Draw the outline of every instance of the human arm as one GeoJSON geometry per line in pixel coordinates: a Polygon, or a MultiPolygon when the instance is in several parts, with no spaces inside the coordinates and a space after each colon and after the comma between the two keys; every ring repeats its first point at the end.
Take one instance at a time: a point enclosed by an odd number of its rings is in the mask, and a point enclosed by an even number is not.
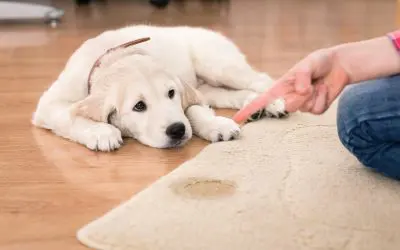
{"type": "Polygon", "coordinates": [[[240,111],[234,117],[237,122],[241,122],[249,113],[266,104],[267,100],[271,101],[272,97],[276,98],[276,93],[285,99],[286,109],[289,112],[301,111],[316,114],[321,114],[325,112],[341,92],[346,85],[380,77],[396,74],[400,72],[400,59],[399,55],[400,47],[400,31],[396,31],[384,36],[362,41],[343,44],[329,48],[317,50],[311,53],[292,67],[288,72],[278,79],[273,87],[240,111]]]}
{"type": "Polygon", "coordinates": [[[347,73],[349,77],[349,84],[377,78],[384,77],[400,73],[400,57],[398,51],[400,47],[399,31],[388,34],[388,35],[367,40],[339,45],[332,48],[334,55],[347,73]]]}

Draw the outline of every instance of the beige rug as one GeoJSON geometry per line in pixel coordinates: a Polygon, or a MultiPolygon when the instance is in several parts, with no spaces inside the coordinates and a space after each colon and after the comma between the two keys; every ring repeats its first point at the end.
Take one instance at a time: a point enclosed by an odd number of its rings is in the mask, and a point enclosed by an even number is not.
{"type": "Polygon", "coordinates": [[[342,147],[337,138],[335,126],[335,108],[321,117],[297,114],[286,120],[263,120],[244,126],[242,140],[210,145],[197,156],[115,209],[79,230],[77,236],[82,243],[95,249],[110,250],[290,250],[314,249],[321,250],[400,250],[400,184],[366,170],[342,147]]]}

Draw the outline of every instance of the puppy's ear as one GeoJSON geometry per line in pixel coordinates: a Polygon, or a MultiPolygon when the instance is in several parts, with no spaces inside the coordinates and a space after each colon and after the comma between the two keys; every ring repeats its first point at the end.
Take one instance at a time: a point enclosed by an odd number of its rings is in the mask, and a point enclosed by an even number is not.
{"type": "Polygon", "coordinates": [[[80,116],[94,121],[101,122],[107,122],[108,116],[114,109],[111,105],[107,105],[103,96],[101,95],[89,95],[84,99],[72,105],[71,110],[71,114],[74,116],[80,116]]]}
{"type": "Polygon", "coordinates": [[[183,110],[185,110],[191,106],[194,105],[201,105],[205,104],[204,99],[201,93],[197,90],[191,86],[182,81],[178,80],[179,84],[179,89],[181,97],[182,105],[183,110]]]}
{"type": "Polygon", "coordinates": [[[128,55],[133,54],[142,54],[143,52],[139,49],[132,46],[151,40],[147,36],[146,38],[142,38],[131,41],[125,43],[109,49],[96,60],[91,69],[89,73],[87,81],[88,87],[88,91],[90,94],[93,83],[91,82],[97,82],[95,78],[98,78],[99,71],[103,71],[101,69],[107,68],[121,58],[128,55]]]}

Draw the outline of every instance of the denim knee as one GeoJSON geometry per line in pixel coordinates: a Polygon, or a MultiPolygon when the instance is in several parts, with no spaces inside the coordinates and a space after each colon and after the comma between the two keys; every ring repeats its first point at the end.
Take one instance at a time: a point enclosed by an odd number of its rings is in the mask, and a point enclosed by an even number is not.
{"type": "Polygon", "coordinates": [[[356,126],[351,129],[346,129],[344,121],[342,119],[347,116],[340,112],[341,119],[339,119],[337,125],[339,138],[344,147],[356,157],[364,166],[369,167],[375,169],[379,171],[381,166],[377,156],[376,158],[379,147],[385,145],[375,141],[370,137],[372,136],[365,132],[367,131],[369,126],[368,121],[365,121],[356,126]]]}
{"type": "Polygon", "coordinates": [[[357,115],[351,107],[355,108],[360,107],[367,105],[367,103],[363,103],[363,99],[356,98],[356,94],[357,88],[354,89],[352,85],[352,88],[345,89],[339,100],[337,116],[337,128],[339,139],[346,149],[356,156],[359,161],[361,161],[364,165],[373,167],[370,162],[370,158],[371,154],[366,154],[365,150],[370,149],[375,145],[374,141],[370,138],[365,138],[370,135],[364,133],[363,128],[366,121],[361,122],[357,120],[357,115]]]}
{"type": "MultiPolygon", "coordinates": [[[[398,179],[400,178],[400,143],[394,140],[399,139],[400,117],[400,88],[398,87],[400,83],[396,82],[396,87],[390,84],[393,78],[387,78],[354,85],[345,89],[339,99],[337,118],[337,129],[339,138],[346,149],[350,152],[365,166],[376,170],[388,176],[398,179]]],[[[395,79],[400,80],[400,77],[395,79]]]]}

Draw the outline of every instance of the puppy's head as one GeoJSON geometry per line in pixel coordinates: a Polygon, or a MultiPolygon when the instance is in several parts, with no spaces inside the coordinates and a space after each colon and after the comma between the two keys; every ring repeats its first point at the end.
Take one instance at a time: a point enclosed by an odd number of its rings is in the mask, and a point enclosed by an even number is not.
{"type": "Polygon", "coordinates": [[[146,145],[158,148],[176,147],[185,144],[192,136],[192,129],[185,113],[185,109],[194,104],[199,104],[201,101],[197,91],[183,83],[176,77],[170,74],[148,56],[138,53],[128,53],[113,59],[109,58],[98,68],[93,72],[92,79],[91,92],[87,98],[75,104],[73,108],[74,114],[100,122],[107,122],[119,128],[124,136],[134,138],[146,145]]]}

